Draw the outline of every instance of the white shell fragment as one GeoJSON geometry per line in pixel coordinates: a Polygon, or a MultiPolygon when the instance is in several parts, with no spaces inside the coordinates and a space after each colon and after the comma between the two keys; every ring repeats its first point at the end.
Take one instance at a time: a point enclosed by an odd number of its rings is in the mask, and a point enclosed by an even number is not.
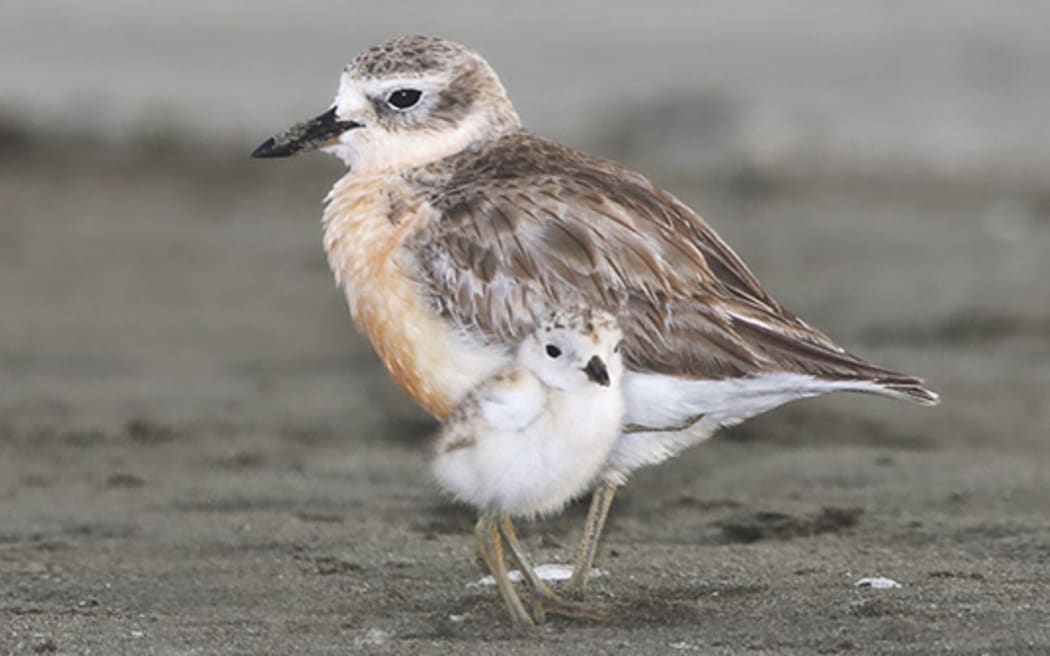
{"type": "Polygon", "coordinates": [[[860,579],[855,583],[855,587],[862,588],[883,589],[902,588],[901,584],[891,579],[883,577],[865,577],[860,579]]]}
{"type": "MultiPolygon", "coordinates": [[[[573,566],[564,564],[544,564],[535,567],[535,572],[543,581],[564,581],[571,579],[573,566]]],[[[486,576],[475,582],[468,583],[466,587],[495,586],[495,579],[491,576],[486,576]]],[[[509,570],[508,576],[512,582],[519,582],[523,579],[520,570],[509,570]]],[[[598,569],[592,569],[590,573],[590,578],[600,577],[605,575],[605,571],[598,569]]]]}

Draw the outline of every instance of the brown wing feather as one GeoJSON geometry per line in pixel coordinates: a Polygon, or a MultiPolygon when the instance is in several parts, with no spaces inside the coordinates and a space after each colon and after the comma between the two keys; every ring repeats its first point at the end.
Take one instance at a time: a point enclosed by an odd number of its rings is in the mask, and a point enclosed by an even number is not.
{"type": "Polygon", "coordinates": [[[427,190],[436,217],[415,239],[419,275],[441,313],[463,328],[498,343],[520,339],[553,304],[585,303],[617,314],[625,334],[624,359],[632,370],[707,379],[745,376],[769,370],[804,373],[831,379],[870,380],[895,387],[919,386],[920,380],[875,366],[844,351],[823,334],[802,322],[768,295],[742,261],[697,214],[640,175],[612,162],[596,159],[521,132],[486,147],[445,161],[442,185],[427,190]]]}

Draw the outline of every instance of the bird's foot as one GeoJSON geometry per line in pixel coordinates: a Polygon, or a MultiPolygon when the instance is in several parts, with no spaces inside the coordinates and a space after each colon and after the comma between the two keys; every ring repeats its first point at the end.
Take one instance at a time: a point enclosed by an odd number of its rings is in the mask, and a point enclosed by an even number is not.
{"type": "Polygon", "coordinates": [[[547,614],[551,614],[576,619],[582,619],[598,621],[606,621],[612,617],[609,608],[598,604],[588,603],[567,599],[549,591],[536,591],[531,596],[533,617],[537,624],[542,624],[545,620],[547,614]]]}

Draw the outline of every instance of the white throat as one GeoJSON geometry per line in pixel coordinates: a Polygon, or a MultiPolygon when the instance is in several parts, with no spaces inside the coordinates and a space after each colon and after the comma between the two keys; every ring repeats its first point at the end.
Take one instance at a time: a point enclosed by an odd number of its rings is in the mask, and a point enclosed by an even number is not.
{"type": "Polygon", "coordinates": [[[341,136],[338,144],[322,147],[322,151],[332,154],[339,158],[356,174],[371,175],[396,172],[428,164],[456,154],[475,143],[494,137],[495,127],[484,114],[479,113],[468,117],[452,129],[435,130],[431,129],[410,130],[391,132],[378,128],[366,127],[349,131],[341,136]]]}

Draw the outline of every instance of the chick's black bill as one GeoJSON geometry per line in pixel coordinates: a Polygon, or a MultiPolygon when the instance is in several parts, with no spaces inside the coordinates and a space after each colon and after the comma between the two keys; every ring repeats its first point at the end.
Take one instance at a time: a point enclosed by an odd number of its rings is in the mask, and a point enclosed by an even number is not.
{"type": "Polygon", "coordinates": [[[583,369],[589,380],[603,386],[610,386],[610,377],[605,363],[597,356],[593,356],[583,369]]]}

